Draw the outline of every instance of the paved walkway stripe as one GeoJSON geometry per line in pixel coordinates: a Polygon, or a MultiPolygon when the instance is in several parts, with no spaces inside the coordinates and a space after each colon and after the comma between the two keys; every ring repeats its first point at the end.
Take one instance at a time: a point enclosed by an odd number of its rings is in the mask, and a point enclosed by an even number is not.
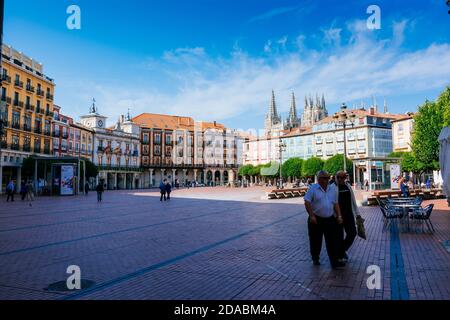
{"type": "MultiPolygon", "coordinates": [[[[73,223],[102,220],[109,218],[116,218],[125,217],[131,215],[136,215],[151,214],[151,211],[144,211],[140,210],[142,211],[116,215],[114,216],[109,215],[101,216],[93,216],[80,219],[76,220],[67,221],[63,221],[54,223],[44,224],[31,226],[19,227],[7,229],[0,229],[0,233],[10,232],[17,231],[34,229],[44,227],[68,224],[73,223]]],[[[172,207],[170,209],[185,208],[185,205],[172,207]]],[[[144,204],[143,206],[139,206],[139,208],[145,207],[149,204],[144,204]]],[[[117,208],[117,205],[112,207],[117,208]]],[[[136,206],[133,207],[136,208],[136,206]]]]}
{"type": "Polygon", "coordinates": [[[73,294],[68,295],[64,297],[59,300],[71,300],[79,298],[98,291],[118,284],[132,279],[150,272],[175,263],[179,261],[207,251],[227,243],[264,229],[283,222],[302,215],[303,214],[295,214],[290,216],[289,216],[247,231],[226,239],[204,246],[192,251],[147,267],[111,280],[73,294]]]}
{"type": "Polygon", "coordinates": [[[29,251],[60,245],[86,240],[93,239],[105,236],[113,235],[122,233],[144,229],[152,227],[185,221],[191,220],[207,216],[229,212],[230,208],[212,213],[211,212],[196,216],[170,220],[162,222],[141,226],[120,230],[98,234],[90,236],[82,237],[74,239],[62,241],[57,242],[49,243],[42,245],[20,249],[0,253],[0,256],[2,256],[29,251]]]}
{"type": "Polygon", "coordinates": [[[391,288],[391,300],[409,300],[409,293],[405,274],[403,257],[402,254],[401,245],[397,223],[395,220],[391,225],[390,232],[390,262],[391,280],[390,284],[391,288]]]}

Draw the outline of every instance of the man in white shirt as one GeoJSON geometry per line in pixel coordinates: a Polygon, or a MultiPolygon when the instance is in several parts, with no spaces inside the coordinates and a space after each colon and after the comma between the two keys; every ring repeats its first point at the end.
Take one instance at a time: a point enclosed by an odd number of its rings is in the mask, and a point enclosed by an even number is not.
{"type": "Polygon", "coordinates": [[[338,225],[343,223],[337,196],[336,184],[329,184],[330,176],[326,171],[319,171],[317,174],[318,183],[311,186],[304,198],[305,202],[305,206],[309,216],[308,223],[308,231],[310,243],[310,251],[314,265],[320,265],[320,255],[323,237],[325,237],[326,246],[328,255],[333,268],[343,267],[346,264],[339,260],[339,229],[338,225]]]}

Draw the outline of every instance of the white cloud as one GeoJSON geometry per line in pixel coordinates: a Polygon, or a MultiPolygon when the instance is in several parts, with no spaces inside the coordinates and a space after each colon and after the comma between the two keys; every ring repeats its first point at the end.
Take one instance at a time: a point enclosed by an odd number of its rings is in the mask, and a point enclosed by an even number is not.
{"type": "Polygon", "coordinates": [[[173,82],[173,87],[169,94],[155,88],[147,88],[137,84],[127,89],[95,84],[85,84],[76,92],[81,97],[90,97],[95,96],[102,111],[116,119],[118,114],[126,112],[128,107],[132,107],[133,113],[148,112],[166,113],[192,116],[199,120],[222,120],[238,116],[247,111],[260,115],[267,111],[271,90],[274,89],[277,95],[278,105],[283,112],[288,111],[290,91],[294,90],[301,106],[306,93],[324,92],[328,103],[359,101],[373,95],[382,96],[411,94],[421,90],[440,88],[450,83],[450,44],[432,44],[427,48],[411,52],[400,47],[403,39],[406,20],[393,25],[394,39],[378,39],[365,27],[365,21],[354,21],[347,24],[346,29],[351,35],[345,42],[341,35],[343,30],[333,27],[324,31],[323,40],[329,44],[320,52],[307,48],[304,35],[298,36],[296,42],[288,43],[287,37],[277,44],[286,46],[286,50],[274,50],[272,41],[268,41],[264,49],[267,55],[263,58],[250,56],[238,47],[227,57],[212,57],[202,48],[182,48],[166,52],[163,56],[164,63],[153,65],[153,68],[163,68],[173,82]]]}

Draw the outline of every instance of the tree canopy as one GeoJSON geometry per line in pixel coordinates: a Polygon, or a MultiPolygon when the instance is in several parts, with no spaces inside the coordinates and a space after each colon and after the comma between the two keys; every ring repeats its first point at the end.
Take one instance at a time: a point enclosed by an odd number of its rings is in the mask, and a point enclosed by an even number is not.
{"type": "MultiPolygon", "coordinates": [[[[344,155],[342,154],[338,154],[326,160],[323,167],[323,170],[327,171],[328,173],[332,175],[336,175],[337,171],[344,170],[344,155]]],[[[347,168],[347,172],[348,172],[352,173],[353,163],[350,159],[346,158],[347,168]]]]}
{"type": "Polygon", "coordinates": [[[434,170],[439,168],[439,145],[438,138],[441,131],[444,126],[444,113],[447,118],[447,109],[450,108],[450,87],[447,87],[439,97],[436,102],[429,101],[427,100],[419,109],[414,118],[414,128],[412,140],[412,147],[414,156],[423,170],[434,170]]]}
{"type": "Polygon", "coordinates": [[[305,177],[310,177],[315,176],[318,171],[322,170],[324,163],[325,162],[321,159],[316,157],[312,157],[303,162],[302,167],[302,176],[305,177]]]}
{"type": "Polygon", "coordinates": [[[303,159],[296,157],[288,159],[286,162],[285,161],[282,167],[282,173],[283,177],[293,177],[300,178],[302,175],[302,169],[303,159]]]}

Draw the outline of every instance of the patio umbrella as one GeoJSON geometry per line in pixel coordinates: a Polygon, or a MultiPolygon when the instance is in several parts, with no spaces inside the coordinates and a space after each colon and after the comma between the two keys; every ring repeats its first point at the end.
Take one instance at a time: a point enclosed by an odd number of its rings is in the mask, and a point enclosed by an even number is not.
{"type": "Polygon", "coordinates": [[[447,198],[450,198],[450,127],[444,127],[439,137],[440,149],[440,163],[441,173],[443,180],[443,192],[446,194],[447,198]]]}

